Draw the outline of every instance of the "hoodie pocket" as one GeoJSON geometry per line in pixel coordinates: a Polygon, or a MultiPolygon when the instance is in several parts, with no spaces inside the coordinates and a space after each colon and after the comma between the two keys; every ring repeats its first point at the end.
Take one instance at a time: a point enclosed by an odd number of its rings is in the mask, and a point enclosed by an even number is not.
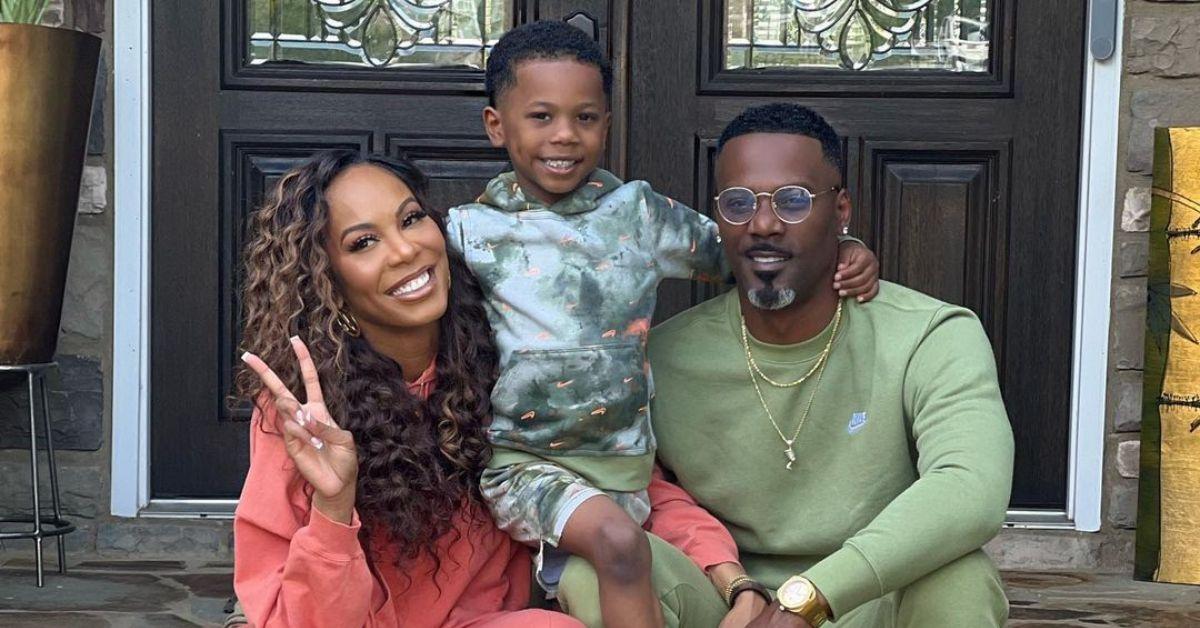
{"type": "Polygon", "coordinates": [[[494,420],[488,432],[492,442],[531,452],[555,455],[597,454],[614,455],[640,455],[650,451],[651,439],[648,417],[647,369],[638,342],[557,350],[514,351],[492,394],[494,420]]]}

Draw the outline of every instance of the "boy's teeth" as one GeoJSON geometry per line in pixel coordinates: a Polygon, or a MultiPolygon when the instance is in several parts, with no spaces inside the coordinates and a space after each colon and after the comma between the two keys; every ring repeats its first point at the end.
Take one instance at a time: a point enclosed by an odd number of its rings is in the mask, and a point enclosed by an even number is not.
{"type": "Polygon", "coordinates": [[[547,165],[552,168],[559,169],[563,169],[571,167],[575,161],[567,160],[544,160],[547,165]]]}
{"type": "Polygon", "coordinates": [[[419,276],[392,291],[393,295],[398,296],[413,292],[423,287],[428,284],[431,278],[431,272],[427,271],[419,276]]]}

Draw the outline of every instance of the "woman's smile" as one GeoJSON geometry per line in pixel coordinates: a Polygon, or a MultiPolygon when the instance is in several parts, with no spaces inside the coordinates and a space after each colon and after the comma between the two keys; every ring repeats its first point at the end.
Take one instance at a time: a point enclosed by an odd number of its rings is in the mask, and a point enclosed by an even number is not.
{"type": "Polygon", "coordinates": [[[362,164],[349,167],[332,181],[326,194],[329,205],[329,245],[327,251],[348,311],[354,315],[367,337],[378,339],[383,328],[406,328],[411,330],[436,324],[445,312],[449,291],[450,274],[444,237],[434,219],[404,182],[383,168],[373,165],[362,164]]]}
{"type": "Polygon", "coordinates": [[[433,293],[435,285],[433,281],[436,270],[432,265],[425,268],[397,282],[385,292],[388,296],[398,300],[411,302],[422,300],[433,293]]]}

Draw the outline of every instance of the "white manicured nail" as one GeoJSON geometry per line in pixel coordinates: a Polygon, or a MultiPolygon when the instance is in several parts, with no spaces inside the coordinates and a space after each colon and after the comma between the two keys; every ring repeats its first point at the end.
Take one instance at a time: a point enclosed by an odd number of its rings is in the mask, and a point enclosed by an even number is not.
{"type": "Polygon", "coordinates": [[[323,449],[324,444],[321,440],[314,436],[315,437],[310,437],[310,442],[315,449],[319,450],[323,449]]]}

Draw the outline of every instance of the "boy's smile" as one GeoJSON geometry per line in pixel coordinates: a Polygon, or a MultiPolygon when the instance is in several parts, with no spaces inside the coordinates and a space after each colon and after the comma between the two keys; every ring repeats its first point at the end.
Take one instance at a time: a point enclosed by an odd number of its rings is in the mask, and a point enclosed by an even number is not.
{"type": "Polygon", "coordinates": [[[585,182],[598,165],[605,148],[610,117],[600,72],[596,67],[571,59],[533,59],[520,62],[515,68],[516,82],[501,94],[495,106],[484,109],[484,124],[493,145],[506,148],[519,184],[526,195],[550,205],[567,196],[585,182]]]}

